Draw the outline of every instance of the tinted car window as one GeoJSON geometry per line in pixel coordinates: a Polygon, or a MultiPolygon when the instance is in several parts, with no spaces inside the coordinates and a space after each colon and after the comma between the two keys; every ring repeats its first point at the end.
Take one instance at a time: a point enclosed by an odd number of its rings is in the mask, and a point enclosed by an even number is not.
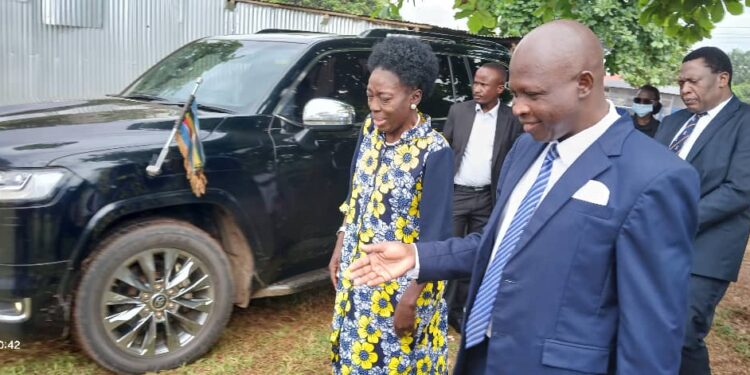
{"type": "Polygon", "coordinates": [[[148,71],[125,91],[123,95],[144,95],[162,98],[167,101],[178,102],[187,100],[198,77],[202,77],[203,81],[196,95],[198,103],[236,111],[253,110],[257,105],[265,100],[272,86],[276,84],[291,64],[297,60],[297,55],[306,45],[295,43],[228,40],[214,40],[208,39],[189,44],[163,60],[148,71]]]}
{"type": "Polygon", "coordinates": [[[282,112],[287,117],[296,122],[302,122],[302,113],[304,106],[311,98],[332,98],[352,105],[355,109],[357,122],[361,122],[369,113],[367,102],[366,90],[369,73],[367,67],[367,61],[370,51],[348,51],[346,52],[335,52],[327,55],[318,60],[313,67],[309,69],[304,78],[296,88],[292,99],[287,103],[282,112]]]}
{"type": "Polygon", "coordinates": [[[452,86],[449,62],[447,56],[438,55],[439,67],[438,77],[436,79],[432,94],[428,98],[424,99],[420,105],[420,110],[433,118],[443,118],[447,117],[448,111],[454,100],[455,95],[452,86]]]}
{"type": "Polygon", "coordinates": [[[455,102],[461,102],[472,99],[472,89],[473,73],[470,77],[463,57],[451,56],[450,58],[453,70],[454,84],[456,92],[455,102]]]}

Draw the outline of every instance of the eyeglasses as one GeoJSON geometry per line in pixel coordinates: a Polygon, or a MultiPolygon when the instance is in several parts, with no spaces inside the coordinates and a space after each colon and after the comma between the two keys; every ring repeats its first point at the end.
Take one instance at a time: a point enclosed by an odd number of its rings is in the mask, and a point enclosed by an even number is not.
{"type": "Polygon", "coordinates": [[[635,97],[634,99],[633,97],[633,102],[636,104],[654,104],[655,100],[652,99],[635,97]]]}

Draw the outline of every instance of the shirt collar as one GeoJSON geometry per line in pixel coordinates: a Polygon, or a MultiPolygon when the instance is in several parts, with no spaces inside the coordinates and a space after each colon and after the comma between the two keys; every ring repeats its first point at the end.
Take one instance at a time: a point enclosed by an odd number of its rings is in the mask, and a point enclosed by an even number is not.
{"type": "MultiPolygon", "coordinates": [[[[498,109],[500,104],[499,98],[495,105],[490,111],[486,112],[486,115],[488,115],[492,118],[497,118],[498,109]]],[[[477,103],[475,107],[475,111],[478,113],[484,113],[479,103],[477,103]]]]}
{"type": "Polygon", "coordinates": [[[728,103],[734,96],[733,95],[729,97],[729,98],[710,110],[706,111],[707,115],[705,116],[709,119],[713,119],[728,103]]]}
{"type": "Polygon", "coordinates": [[[614,105],[611,101],[607,100],[609,107],[608,113],[594,125],[572,136],[557,144],[557,150],[560,156],[560,160],[567,166],[572,165],[578,157],[619,119],[620,115],[618,114],[614,105]]]}

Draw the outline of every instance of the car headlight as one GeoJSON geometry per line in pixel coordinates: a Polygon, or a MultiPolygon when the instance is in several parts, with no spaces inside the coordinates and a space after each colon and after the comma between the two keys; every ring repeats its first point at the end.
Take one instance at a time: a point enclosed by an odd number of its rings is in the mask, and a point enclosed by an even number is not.
{"type": "Polygon", "coordinates": [[[56,191],[58,186],[65,176],[67,172],[63,169],[29,169],[25,170],[20,170],[0,171],[0,201],[23,200],[44,200],[50,198],[56,191]]]}

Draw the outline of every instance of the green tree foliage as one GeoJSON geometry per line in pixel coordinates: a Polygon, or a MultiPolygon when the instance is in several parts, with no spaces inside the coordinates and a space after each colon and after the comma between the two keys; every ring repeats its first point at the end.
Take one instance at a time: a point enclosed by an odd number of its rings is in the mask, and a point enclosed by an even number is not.
{"type": "Polygon", "coordinates": [[[726,13],[733,15],[739,15],[743,13],[745,7],[750,7],[750,0],[744,0],[744,7],[741,0],[687,0],[677,1],[637,0],[637,6],[641,12],[639,19],[642,24],[650,24],[661,25],[669,36],[676,36],[687,43],[693,43],[709,37],[715,25],[723,19],[726,13]]]}
{"type": "MultiPolygon", "coordinates": [[[[521,36],[542,23],[559,18],[576,19],[592,28],[602,40],[607,50],[606,67],[610,73],[619,74],[633,86],[649,83],[657,85],[673,84],[682,57],[689,46],[709,36],[715,25],[723,19],[726,13],[734,15],[742,14],[745,7],[750,7],[750,0],[718,0],[683,0],[679,1],[657,0],[610,0],[562,1],[540,0],[517,1],[513,0],[454,0],[455,19],[466,19],[470,32],[508,36],[521,36]]],[[[381,6],[378,16],[391,13],[400,8],[405,0],[389,0],[387,6],[381,6]]]]}
{"type": "Polygon", "coordinates": [[[322,9],[327,10],[355,15],[360,15],[369,16],[378,11],[374,16],[381,18],[396,19],[400,19],[399,12],[399,6],[395,4],[390,4],[389,0],[349,0],[345,1],[335,0],[267,0],[267,2],[322,9]]]}
{"type": "MultiPolygon", "coordinates": [[[[745,7],[750,7],[750,0],[744,0],[744,6],[742,0],[683,0],[679,1],[661,0],[617,0],[611,1],[624,8],[634,8],[638,14],[637,19],[641,25],[653,25],[663,30],[666,35],[677,38],[686,44],[692,44],[710,36],[715,25],[723,19],[726,13],[733,15],[739,15],[743,13],[745,7]]],[[[492,29],[496,23],[496,19],[490,9],[493,5],[497,8],[502,8],[517,2],[512,0],[456,0],[455,8],[460,9],[457,18],[469,17],[469,28],[473,31],[478,31],[480,26],[492,29]]],[[[602,2],[593,0],[579,1],[546,1],[534,1],[533,16],[540,19],[541,23],[558,18],[575,18],[580,15],[581,9],[586,8],[596,9],[602,6],[602,2]]]]}
{"type": "Polygon", "coordinates": [[[732,89],[736,96],[745,102],[750,103],[750,51],[743,51],[735,49],[730,54],[730,58],[733,66],[732,89]]]}
{"type": "Polygon", "coordinates": [[[750,103],[750,85],[749,81],[744,83],[735,85],[733,83],[733,91],[736,96],[741,100],[746,103],[750,103]]]}
{"type": "Polygon", "coordinates": [[[620,0],[592,0],[576,3],[564,8],[561,2],[550,2],[546,0],[530,0],[522,2],[493,0],[456,0],[454,7],[458,10],[456,18],[467,18],[470,31],[482,33],[493,33],[499,30],[499,34],[505,36],[522,36],[537,26],[551,19],[564,18],[576,19],[592,28],[602,41],[606,50],[606,66],[609,72],[619,74],[629,83],[635,87],[646,83],[661,85],[673,84],[682,57],[690,44],[674,36],[670,36],[660,27],[653,24],[642,25],[639,21],[639,9],[636,3],[620,0]]]}
{"type": "Polygon", "coordinates": [[[736,84],[746,83],[750,82],[750,50],[746,51],[736,49],[731,52],[729,56],[732,63],[733,73],[733,77],[732,79],[733,85],[736,84]]]}

